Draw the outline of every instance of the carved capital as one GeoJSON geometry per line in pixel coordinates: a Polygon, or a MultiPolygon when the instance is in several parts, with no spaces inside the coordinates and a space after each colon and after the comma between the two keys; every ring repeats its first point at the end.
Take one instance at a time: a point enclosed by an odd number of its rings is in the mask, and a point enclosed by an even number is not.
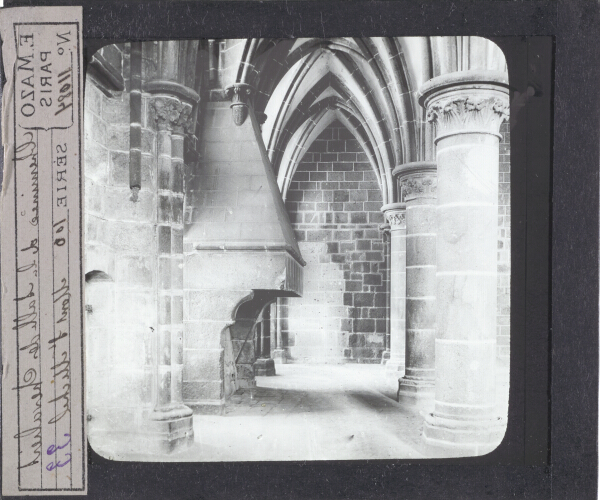
{"type": "Polygon", "coordinates": [[[423,197],[435,197],[437,190],[437,176],[425,175],[423,176],[416,176],[407,178],[400,180],[399,187],[400,185],[400,199],[404,202],[423,197]]]}
{"type": "Polygon", "coordinates": [[[398,182],[398,193],[400,202],[406,202],[420,198],[435,198],[437,190],[437,163],[428,161],[419,161],[407,163],[400,165],[393,170],[392,175],[398,182]]]}
{"type": "Polygon", "coordinates": [[[426,120],[436,125],[438,136],[444,135],[463,130],[498,133],[500,124],[509,117],[509,108],[508,95],[504,98],[492,96],[488,97],[482,96],[452,96],[431,101],[427,109],[426,120]]]}
{"type": "Polygon", "coordinates": [[[252,94],[252,88],[249,84],[241,83],[235,83],[225,89],[226,97],[232,101],[230,106],[234,122],[238,127],[243,124],[247,118],[249,101],[252,94]]]}
{"type": "Polygon", "coordinates": [[[450,135],[465,133],[485,133],[499,135],[499,128],[501,123],[509,117],[508,79],[505,72],[487,71],[460,71],[435,77],[424,84],[420,92],[419,103],[426,108],[426,118],[428,122],[435,124],[437,132],[437,139],[450,135]]]}
{"type": "Polygon", "coordinates": [[[405,212],[395,211],[390,211],[385,213],[386,218],[390,225],[391,230],[398,228],[406,227],[406,216],[405,212]]]}
{"type": "Polygon", "coordinates": [[[160,96],[152,99],[150,105],[156,123],[159,130],[167,130],[182,134],[189,134],[193,133],[193,128],[194,122],[192,114],[193,108],[191,104],[186,103],[174,98],[160,96]]]}
{"type": "Polygon", "coordinates": [[[403,203],[394,203],[390,204],[384,205],[381,209],[388,223],[391,231],[398,229],[402,229],[406,228],[406,205],[403,203]]]}

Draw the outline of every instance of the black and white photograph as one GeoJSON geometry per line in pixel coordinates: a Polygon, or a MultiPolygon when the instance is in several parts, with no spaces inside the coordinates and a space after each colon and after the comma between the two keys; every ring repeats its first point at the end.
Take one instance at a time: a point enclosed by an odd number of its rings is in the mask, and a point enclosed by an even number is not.
{"type": "Polygon", "coordinates": [[[251,39],[211,39],[125,43],[104,46],[90,58],[85,86],[85,313],[87,412],[88,435],[93,451],[110,460],[207,462],[313,460],[413,459],[481,456],[496,449],[505,435],[509,402],[511,242],[509,83],[506,59],[496,43],[473,35],[440,37],[251,39]]]}

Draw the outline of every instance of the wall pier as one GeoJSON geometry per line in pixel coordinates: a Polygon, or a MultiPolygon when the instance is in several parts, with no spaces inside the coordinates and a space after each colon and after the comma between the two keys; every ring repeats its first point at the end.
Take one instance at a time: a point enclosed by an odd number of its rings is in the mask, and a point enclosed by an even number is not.
{"type": "Polygon", "coordinates": [[[149,98],[150,112],[154,118],[157,129],[156,161],[157,165],[156,188],[156,239],[158,243],[157,262],[157,287],[158,321],[154,334],[155,380],[153,395],[154,406],[148,417],[151,422],[149,426],[160,438],[159,446],[170,450],[184,444],[189,445],[194,441],[192,410],[183,403],[183,373],[184,367],[183,344],[183,217],[184,195],[184,137],[195,121],[192,117],[193,105],[167,92],[168,88],[154,86],[158,93],[149,98]]]}

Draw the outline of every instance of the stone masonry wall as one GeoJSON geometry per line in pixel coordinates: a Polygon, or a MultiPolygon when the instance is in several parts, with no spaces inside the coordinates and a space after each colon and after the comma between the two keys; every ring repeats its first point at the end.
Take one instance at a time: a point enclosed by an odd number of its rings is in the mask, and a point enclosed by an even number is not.
{"type": "MultiPolygon", "coordinates": [[[[383,220],[379,210],[382,204],[379,187],[366,157],[350,133],[338,122],[329,126],[313,144],[298,167],[289,189],[286,204],[303,255],[308,263],[305,269],[305,294],[303,299],[283,299],[281,305],[283,340],[292,358],[306,361],[350,359],[365,362],[376,360],[384,347],[387,267],[382,235],[378,227],[383,220]]],[[[501,127],[498,236],[498,300],[497,325],[498,355],[508,360],[510,336],[510,140],[509,123],[504,123],[501,127]]]]}
{"type": "Polygon", "coordinates": [[[498,356],[507,360],[509,356],[510,346],[510,292],[511,252],[511,231],[510,226],[511,218],[510,195],[510,124],[506,122],[501,125],[500,131],[503,138],[500,143],[499,182],[499,203],[498,226],[498,297],[497,336],[498,356]]]}
{"type": "Polygon", "coordinates": [[[108,275],[113,284],[106,289],[115,295],[110,298],[107,293],[95,293],[96,285],[87,286],[86,306],[88,324],[97,326],[89,331],[86,339],[88,358],[88,412],[91,417],[90,431],[118,432],[140,421],[142,408],[149,409],[152,403],[152,328],[156,329],[157,315],[156,292],[156,241],[154,228],[156,217],[155,185],[154,134],[146,122],[144,133],[146,148],[143,161],[142,188],[137,202],[132,202],[129,184],[129,127],[130,117],[129,96],[127,92],[116,93],[110,98],[88,79],[85,92],[85,254],[86,272],[99,271],[108,275]],[[108,317],[100,317],[103,311],[112,310],[108,317]]]}
{"type": "Polygon", "coordinates": [[[336,362],[347,360],[363,362],[378,362],[384,349],[386,326],[386,270],[383,236],[379,226],[384,220],[380,209],[383,203],[379,186],[372,168],[360,146],[349,131],[338,122],[333,122],[315,141],[300,163],[288,190],[286,205],[303,256],[307,263],[304,272],[304,294],[302,298],[284,299],[281,307],[283,340],[293,360],[336,362]]]}

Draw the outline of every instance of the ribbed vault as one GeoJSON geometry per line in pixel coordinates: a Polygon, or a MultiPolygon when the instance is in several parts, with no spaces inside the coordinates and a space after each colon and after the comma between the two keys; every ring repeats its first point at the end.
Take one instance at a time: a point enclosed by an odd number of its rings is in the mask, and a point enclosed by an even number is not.
{"type": "Polygon", "coordinates": [[[267,116],[261,132],[284,199],[298,163],[324,128],[337,118],[359,142],[367,155],[379,182],[384,204],[395,200],[391,171],[398,165],[413,161],[431,159],[433,152],[431,127],[425,122],[423,111],[417,101],[417,92],[421,85],[432,77],[451,72],[473,69],[507,70],[501,50],[490,41],[476,37],[398,37],[394,38],[270,39],[246,39],[241,52],[235,81],[250,84],[255,90],[253,102],[255,111],[267,116]]]}

